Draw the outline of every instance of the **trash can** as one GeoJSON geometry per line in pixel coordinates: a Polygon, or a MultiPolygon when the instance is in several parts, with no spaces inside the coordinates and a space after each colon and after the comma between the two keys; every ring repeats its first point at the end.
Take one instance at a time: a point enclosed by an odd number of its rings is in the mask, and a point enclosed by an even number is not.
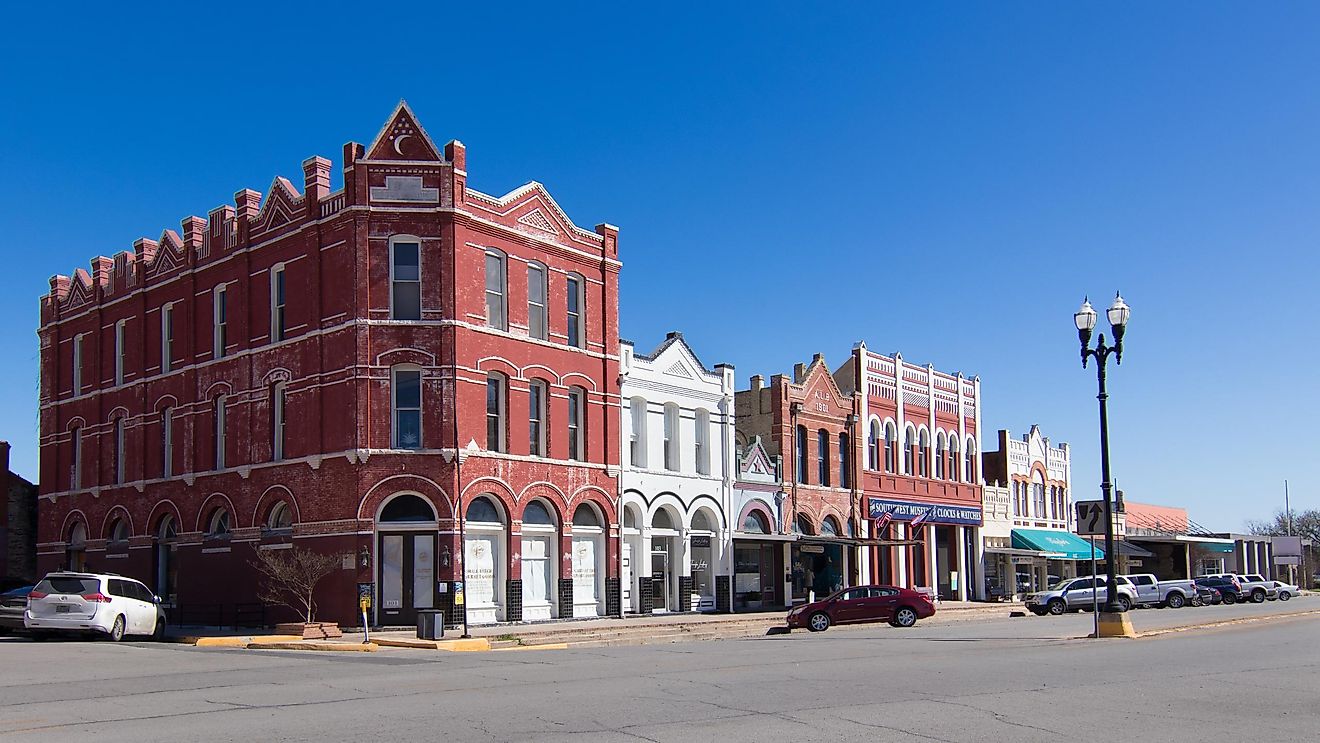
{"type": "Polygon", "coordinates": [[[418,610],[417,615],[417,639],[435,640],[444,638],[444,616],[442,610],[418,610]]]}

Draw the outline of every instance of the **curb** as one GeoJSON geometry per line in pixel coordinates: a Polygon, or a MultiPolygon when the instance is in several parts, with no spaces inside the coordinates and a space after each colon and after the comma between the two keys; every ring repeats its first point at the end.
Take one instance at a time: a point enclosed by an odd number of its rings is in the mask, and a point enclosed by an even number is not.
{"type": "Polygon", "coordinates": [[[359,644],[326,642],[322,641],[299,641],[254,641],[242,646],[247,649],[264,650],[293,650],[316,651],[345,652],[374,652],[379,649],[375,643],[359,644]]]}
{"type": "Polygon", "coordinates": [[[490,640],[483,638],[476,638],[445,640],[420,640],[383,638],[374,640],[373,643],[379,646],[415,649],[423,649],[456,652],[478,652],[492,650],[490,640]]]}
{"type": "Polygon", "coordinates": [[[192,644],[197,647],[230,648],[244,648],[255,642],[291,642],[300,641],[301,637],[289,635],[270,635],[266,636],[235,636],[178,638],[177,642],[192,644]]]}

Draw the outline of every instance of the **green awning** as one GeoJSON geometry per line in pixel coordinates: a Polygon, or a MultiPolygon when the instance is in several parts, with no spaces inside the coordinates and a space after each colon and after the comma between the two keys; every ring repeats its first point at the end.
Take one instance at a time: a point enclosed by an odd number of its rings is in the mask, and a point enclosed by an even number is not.
{"type": "MultiPolygon", "coordinates": [[[[1092,547],[1089,542],[1069,532],[1051,530],[1029,529],[1013,529],[1011,535],[1012,546],[1016,548],[1037,550],[1049,553],[1050,559],[1089,560],[1092,556],[1092,547]]],[[[1104,559],[1104,550],[1097,546],[1094,552],[1096,559],[1104,559]]]]}
{"type": "Polygon", "coordinates": [[[1190,537],[1184,539],[1191,543],[1199,549],[1205,552],[1217,554],[1234,554],[1236,551],[1236,543],[1220,541],[1201,540],[1190,537]]]}

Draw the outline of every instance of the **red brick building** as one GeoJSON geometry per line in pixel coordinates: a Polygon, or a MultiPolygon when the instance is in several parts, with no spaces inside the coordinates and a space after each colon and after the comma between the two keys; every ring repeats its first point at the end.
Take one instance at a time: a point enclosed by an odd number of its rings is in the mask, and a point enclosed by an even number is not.
{"type": "Polygon", "coordinates": [[[266,195],[242,189],[234,201],[111,258],[98,257],[71,276],[55,276],[41,304],[40,481],[39,561],[42,570],[74,565],[142,578],[188,619],[229,622],[256,600],[255,550],[296,546],[343,555],[343,565],[318,590],[322,618],[355,623],[358,584],[374,584],[376,625],[411,624],[418,609],[439,608],[453,621],[456,582],[463,581],[471,621],[506,621],[571,613],[574,594],[596,596],[600,613],[618,614],[618,230],[603,223],[592,232],[577,228],[538,182],[496,198],[468,188],[465,147],[457,140],[438,148],[402,103],[372,143],[344,145],[342,190],[331,192],[331,161],[316,156],[303,162],[303,188],[277,177],[266,195]]]}
{"type": "Polygon", "coordinates": [[[842,390],[858,394],[859,437],[865,437],[865,456],[860,459],[859,483],[864,496],[873,541],[870,570],[875,581],[936,590],[942,598],[966,599],[975,593],[981,546],[978,530],[982,523],[982,474],[980,470],[980,379],[939,372],[931,366],[917,366],[904,361],[901,354],[887,356],[868,351],[864,343],[857,344],[850,363],[834,374],[842,390]]]}

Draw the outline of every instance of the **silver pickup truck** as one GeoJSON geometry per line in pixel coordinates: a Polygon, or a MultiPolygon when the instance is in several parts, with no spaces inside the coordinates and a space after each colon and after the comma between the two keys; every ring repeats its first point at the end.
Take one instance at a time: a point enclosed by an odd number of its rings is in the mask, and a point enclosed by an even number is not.
{"type": "Polygon", "coordinates": [[[1155,606],[1173,608],[1180,608],[1190,603],[1196,594],[1194,580],[1171,580],[1161,581],[1152,574],[1130,574],[1125,576],[1133,586],[1136,592],[1136,604],[1140,606],[1155,606]]]}
{"type": "MultiPolygon", "coordinates": [[[[1107,599],[1106,576],[1075,578],[1059,582],[1046,591],[1030,594],[1025,598],[1024,603],[1027,609],[1040,616],[1047,614],[1060,615],[1070,611],[1090,610],[1094,593],[1096,603],[1103,605],[1107,599]]],[[[1116,601],[1125,612],[1136,604],[1136,593],[1129,580],[1122,576],[1115,576],[1118,585],[1116,601]]]]}

